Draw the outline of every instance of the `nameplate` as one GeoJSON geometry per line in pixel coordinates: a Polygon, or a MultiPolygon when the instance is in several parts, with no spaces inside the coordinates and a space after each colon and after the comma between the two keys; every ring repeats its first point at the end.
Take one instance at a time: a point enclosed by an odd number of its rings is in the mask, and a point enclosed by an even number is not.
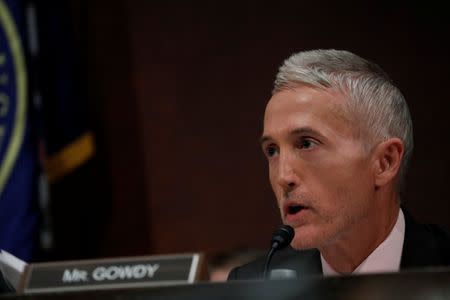
{"type": "Polygon", "coordinates": [[[25,293],[35,293],[88,290],[97,289],[130,288],[193,283],[198,275],[200,257],[199,253],[198,254],[167,255],[140,257],[90,260],[72,261],[29,264],[25,272],[21,290],[25,293]]]}

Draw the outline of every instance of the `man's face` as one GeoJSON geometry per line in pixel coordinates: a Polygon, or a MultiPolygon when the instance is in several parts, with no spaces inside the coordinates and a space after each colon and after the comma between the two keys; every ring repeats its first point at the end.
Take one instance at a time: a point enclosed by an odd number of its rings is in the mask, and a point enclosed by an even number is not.
{"type": "Polygon", "coordinates": [[[354,234],[359,222],[371,213],[377,213],[370,209],[374,190],[374,174],[370,154],[359,137],[356,123],[351,121],[344,111],[345,95],[336,91],[315,89],[304,85],[294,89],[277,92],[268,102],[265,113],[262,146],[269,163],[270,181],[278,202],[283,222],[292,226],[295,230],[295,237],[291,245],[297,249],[320,248],[342,239],[348,234],[354,234]]]}

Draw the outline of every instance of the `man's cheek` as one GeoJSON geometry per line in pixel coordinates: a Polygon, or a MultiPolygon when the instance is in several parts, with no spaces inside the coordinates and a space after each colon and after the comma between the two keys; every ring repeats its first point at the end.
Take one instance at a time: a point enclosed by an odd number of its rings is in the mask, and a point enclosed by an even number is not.
{"type": "Polygon", "coordinates": [[[269,167],[269,180],[271,184],[273,189],[275,190],[275,170],[274,172],[273,167],[269,167]]]}
{"type": "Polygon", "coordinates": [[[282,210],[283,205],[282,202],[283,202],[282,199],[281,192],[277,191],[279,192],[275,191],[275,196],[278,208],[279,208],[281,212],[282,210]]]}

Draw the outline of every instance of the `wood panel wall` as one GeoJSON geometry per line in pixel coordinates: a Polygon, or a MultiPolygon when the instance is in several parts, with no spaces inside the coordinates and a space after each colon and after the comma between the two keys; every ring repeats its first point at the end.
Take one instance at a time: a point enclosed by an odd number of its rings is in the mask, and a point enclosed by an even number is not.
{"type": "Polygon", "coordinates": [[[81,33],[86,35],[87,44],[81,45],[88,60],[90,100],[95,113],[101,155],[105,158],[109,176],[106,180],[112,191],[112,210],[107,231],[102,235],[104,256],[195,251],[213,252],[237,246],[266,247],[272,231],[279,223],[278,211],[268,182],[267,168],[258,143],[262,127],[262,117],[276,71],[282,60],[295,51],[317,48],[347,49],[378,63],[390,74],[404,93],[410,105],[414,123],[416,148],[408,177],[409,183],[404,198],[405,206],[421,220],[450,225],[449,176],[448,169],[450,164],[448,134],[450,130],[448,89],[449,47],[446,41],[449,32],[447,24],[439,8],[413,2],[367,1],[358,4],[344,1],[270,1],[171,1],[167,2],[114,0],[106,1],[87,1],[85,26],[81,33]]]}

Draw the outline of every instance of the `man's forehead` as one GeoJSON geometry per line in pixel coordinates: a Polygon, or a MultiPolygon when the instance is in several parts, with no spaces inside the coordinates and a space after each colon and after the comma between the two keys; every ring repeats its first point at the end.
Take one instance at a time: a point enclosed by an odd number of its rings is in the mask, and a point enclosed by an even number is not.
{"type": "Polygon", "coordinates": [[[266,106],[266,114],[268,110],[276,110],[289,108],[290,110],[303,104],[312,105],[320,101],[320,106],[327,109],[338,117],[348,118],[348,105],[349,103],[347,94],[346,94],[340,90],[333,88],[321,88],[308,85],[299,85],[299,86],[279,91],[273,94],[266,106]]]}
{"type": "Polygon", "coordinates": [[[330,89],[321,89],[302,86],[287,90],[280,91],[273,95],[266,107],[264,122],[264,129],[263,136],[270,136],[272,131],[277,131],[292,132],[301,128],[311,128],[318,131],[315,127],[328,126],[350,127],[355,128],[353,115],[350,111],[347,98],[342,92],[330,89]]]}

